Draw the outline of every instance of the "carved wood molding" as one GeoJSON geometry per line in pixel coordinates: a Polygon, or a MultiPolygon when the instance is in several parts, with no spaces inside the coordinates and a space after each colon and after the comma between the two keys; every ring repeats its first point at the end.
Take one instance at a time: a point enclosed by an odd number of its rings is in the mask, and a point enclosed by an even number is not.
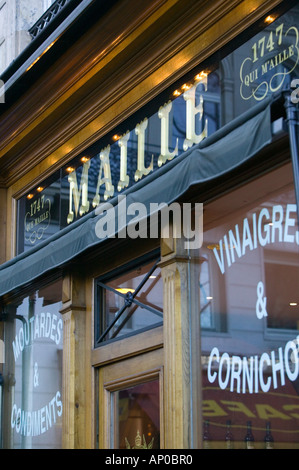
{"type": "MultiPolygon", "coordinates": [[[[16,191],[40,179],[47,176],[103,136],[197,64],[205,59],[280,2],[267,0],[251,1],[220,1],[206,2],[174,0],[170,2],[148,1],[141,16],[129,10],[133,18],[129,24],[120,16],[121,10],[114,12],[116,18],[108,17],[100,21],[75,44],[66,53],[38,82],[34,90],[28,90],[23,99],[9,110],[1,124],[0,169],[7,186],[11,185],[35,167],[30,176],[16,186],[16,191]],[[114,30],[114,36],[108,34],[109,43],[99,47],[98,36],[109,30],[108,26],[114,30]]],[[[124,0],[121,6],[129,6],[130,2],[124,0]]]]}

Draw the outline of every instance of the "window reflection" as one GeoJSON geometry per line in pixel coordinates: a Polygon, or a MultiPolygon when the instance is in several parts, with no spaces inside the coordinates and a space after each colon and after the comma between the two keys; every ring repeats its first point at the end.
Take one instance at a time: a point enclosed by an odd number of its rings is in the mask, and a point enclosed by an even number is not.
{"type": "Polygon", "coordinates": [[[57,282],[42,288],[16,303],[6,305],[7,319],[5,326],[5,346],[4,383],[3,430],[3,448],[62,448],[62,361],[63,339],[63,321],[60,313],[62,294],[62,281],[57,282]]]}
{"type": "Polygon", "coordinates": [[[200,258],[201,341],[202,345],[204,442],[206,447],[223,448],[233,444],[235,448],[273,446],[277,448],[299,448],[299,385],[298,328],[299,246],[296,208],[291,165],[287,165],[274,171],[206,206],[204,242],[200,258]]]}
{"type": "Polygon", "coordinates": [[[123,449],[160,449],[160,420],[159,397],[159,380],[155,380],[147,383],[137,385],[114,393],[114,405],[116,408],[116,448],[123,449]]]}
{"type": "Polygon", "coordinates": [[[157,262],[151,262],[104,283],[98,281],[99,291],[99,301],[100,309],[98,318],[101,328],[99,335],[98,343],[110,339],[117,338],[159,325],[163,320],[163,286],[160,269],[157,265],[157,262]]]}

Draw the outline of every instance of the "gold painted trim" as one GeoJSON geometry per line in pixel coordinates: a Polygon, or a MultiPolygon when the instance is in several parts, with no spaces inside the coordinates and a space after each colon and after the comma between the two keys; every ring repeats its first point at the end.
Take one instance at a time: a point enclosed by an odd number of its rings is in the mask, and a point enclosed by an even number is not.
{"type": "MultiPolygon", "coordinates": [[[[196,31],[197,36],[180,50],[178,44],[168,52],[166,57],[159,58],[151,63],[154,69],[144,70],[127,81],[125,92],[123,86],[117,95],[113,88],[107,98],[95,107],[95,113],[100,108],[104,110],[73,135],[24,176],[25,170],[23,166],[8,178],[8,184],[11,184],[14,197],[18,198],[41,179],[48,176],[84,149],[113,129],[141,106],[150,101],[164,89],[189,70],[197,63],[202,61],[242,31],[247,26],[251,24],[281,2],[277,1],[248,0],[241,2],[237,2],[236,8],[226,5],[228,11],[225,15],[224,5],[217,1],[219,21],[210,25],[208,30],[203,24],[196,31]]],[[[151,25],[172,6],[179,1],[171,1],[165,3],[151,16],[108,53],[93,68],[74,84],[32,123],[15,138],[0,154],[1,155],[10,150],[35,127],[55,110],[65,99],[69,98],[92,76],[119,54],[151,25]]],[[[61,142],[61,138],[51,139],[56,141],[61,142]]],[[[213,17],[210,22],[215,21],[215,12],[213,17]]],[[[33,162],[37,159],[37,155],[32,158],[33,162]]],[[[40,153],[44,155],[44,148],[40,153]]]]}

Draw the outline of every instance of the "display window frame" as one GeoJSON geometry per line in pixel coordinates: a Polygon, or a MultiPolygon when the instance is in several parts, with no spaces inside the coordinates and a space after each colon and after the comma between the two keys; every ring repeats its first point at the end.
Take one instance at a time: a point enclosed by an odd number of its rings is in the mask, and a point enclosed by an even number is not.
{"type": "MultiPolygon", "coordinates": [[[[289,423],[297,417],[296,411],[298,404],[294,404],[296,384],[292,393],[292,383],[296,369],[296,351],[296,329],[277,328],[268,328],[266,315],[262,318],[256,313],[256,319],[263,331],[260,334],[259,340],[265,342],[270,351],[272,346],[270,365],[264,363],[265,369],[264,374],[270,374],[263,377],[261,370],[259,374],[261,384],[255,385],[254,390],[244,395],[244,391],[229,390],[232,382],[220,382],[225,375],[224,370],[229,370],[233,373],[232,368],[226,367],[223,359],[221,367],[217,370],[217,359],[215,355],[215,369],[212,362],[207,363],[204,352],[208,346],[209,337],[214,337],[215,345],[221,355],[221,359],[226,355],[225,351],[231,346],[230,358],[237,356],[244,357],[249,354],[246,341],[246,334],[241,338],[236,337],[236,346],[233,342],[233,325],[238,331],[237,322],[241,332],[243,320],[245,331],[248,327],[248,339],[254,335],[254,318],[250,319],[250,315],[255,316],[255,309],[258,313],[258,299],[253,296],[259,292],[252,289],[253,298],[252,309],[253,314],[249,314],[250,308],[244,299],[244,313],[239,306],[240,311],[237,316],[237,307],[232,308],[232,313],[227,306],[227,315],[236,316],[234,321],[228,319],[228,331],[218,332],[200,327],[200,340],[203,356],[201,374],[209,370],[211,380],[207,382],[206,378],[202,378],[202,397],[203,403],[201,411],[202,421],[202,436],[200,446],[204,448],[220,449],[227,448],[252,448],[263,448],[267,445],[271,448],[292,448],[292,443],[289,444],[280,438],[288,431],[279,428],[278,423],[280,418],[282,423],[289,423]],[[284,347],[291,356],[291,365],[285,367],[285,373],[281,375],[281,383],[279,383],[280,374],[276,374],[275,366],[271,364],[275,353],[275,344],[280,354],[284,347]],[[217,390],[213,380],[216,370],[222,375],[217,390]],[[242,352],[237,349],[244,340],[242,352]],[[244,416],[244,424],[240,423],[240,416],[244,416]],[[241,429],[242,437],[238,440],[236,434],[240,433],[241,429]],[[230,424],[225,429],[225,421],[230,424]],[[273,366],[273,377],[270,372],[273,366]],[[219,437],[222,431],[222,442],[219,437]],[[286,393],[284,402],[283,394],[286,393]],[[269,392],[269,396],[267,400],[267,392],[269,392]],[[246,425],[248,434],[246,436],[246,425]],[[227,432],[227,439],[224,437],[227,432]],[[255,435],[255,439],[250,438],[255,435]],[[247,417],[246,422],[245,413],[247,417]]],[[[253,191],[252,199],[262,202],[272,197],[274,201],[277,194],[279,185],[285,180],[291,183],[294,200],[288,201],[293,218],[297,219],[294,185],[294,174],[290,158],[285,158],[274,168],[269,165],[265,171],[256,173],[252,178],[245,179],[236,186],[231,186],[226,191],[216,195],[210,200],[212,207],[216,208],[217,202],[220,202],[219,214],[224,207],[225,203],[230,197],[237,209],[236,214],[230,206],[227,215],[224,211],[218,222],[215,215],[210,228],[211,232],[221,226],[225,227],[219,236],[223,243],[224,237],[229,226],[231,231],[235,228],[234,221],[239,220],[250,206],[250,197],[249,188],[258,185],[260,181],[264,181],[265,188],[261,192],[261,197],[256,197],[256,191],[253,191]],[[272,187],[268,196],[266,188],[270,188],[270,181],[274,174],[277,184],[272,187]],[[242,197],[246,199],[248,195],[244,210],[240,204],[242,197]],[[228,221],[232,221],[230,227],[229,222],[225,223],[226,217],[228,221]],[[240,195],[234,199],[234,194],[240,195]],[[280,181],[279,174],[283,175],[280,181]],[[289,179],[285,176],[289,174],[289,179]]],[[[246,288],[242,283],[240,274],[240,286],[239,293],[229,276],[227,281],[228,297],[232,302],[233,292],[241,302],[240,292],[246,288]]],[[[236,270],[239,264],[237,257],[233,264],[231,258],[227,260],[224,254],[223,262],[232,264],[226,264],[222,275],[231,274],[232,267],[236,270]]],[[[297,263],[291,253],[287,253],[287,259],[298,267],[299,261],[299,251],[297,245],[297,263]]],[[[257,348],[259,352],[252,352],[257,358],[260,353],[262,361],[268,356],[268,348],[264,355],[260,352],[261,344],[257,348]]],[[[275,217],[276,224],[274,230],[276,243],[280,236],[278,232],[278,222],[275,217]]],[[[270,235],[271,242],[265,247],[260,248],[271,248],[274,235],[270,235]]],[[[282,260],[279,250],[276,254],[276,259],[282,260]]],[[[259,261],[263,266],[264,258],[263,252],[259,261]]],[[[209,203],[207,202],[206,211],[209,212],[209,203]]],[[[282,245],[286,245],[283,234],[282,245]]],[[[284,200],[276,204],[285,204],[284,200]]],[[[229,253],[233,249],[229,247],[229,253]]],[[[213,250],[217,249],[215,244],[213,250]]],[[[280,359],[276,358],[278,364],[280,359]]]]}
{"type": "Polygon", "coordinates": [[[63,334],[64,330],[62,310],[63,300],[62,288],[63,280],[62,276],[56,275],[34,283],[21,291],[7,296],[6,301],[2,306],[1,320],[3,324],[5,352],[5,358],[1,368],[3,375],[1,405],[5,411],[1,416],[2,437],[0,444],[1,448],[25,449],[54,448],[62,448],[63,436],[62,430],[63,416],[63,361],[64,341],[63,334]],[[45,399],[56,384],[58,388],[47,404],[45,399]],[[12,407],[10,415],[8,407],[12,407]],[[36,311],[36,302],[39,307],[36,311]],[[28,310],[25,308],[28,302],[28,310]]]}
{"type": "MultiPolygon", "coordinates": [[[[137,286],[138,291],[143,288],[143,285],[147,283],[151,275],[158,270],[159,260],[159,250],[156,250],[151,253],[138,258],[125,264],[108,274],[98,277],[94,281],[95,285],[94,289],[95,293],[95,303],[94,318],[95,316],[94,339],[95,343],[93,347],[97,348],[114,341],[122,340],[127,338],[147,331],[153,329],[161,327],[163,324],[163,311],[161,312],[153,306],[154,315],[156,315],[157,321],[153,321],[153,324],[142,328],[139,327],[135,330],[129,333],[122,334],[111,339],[107,336],[111,327],[113,327],[112,323],[109,324],[105,318],[103,299],[106,299],[102,292],[106,290],[105,284],[110,281],[116,279],[121,275],[127,273],[134,272],[148,264],[153,264],[149,271],[144,273],[139,286],[137,286]]],[[[126,295],[122,294],[121,297],[124,301],[123,308],[119,310],[122,314],[123,309],[128,310],[134,301],[134,296],[126,308],[126,295]]],[[[141,303],[136,299],[135,307],[139,306],[146,311],[150,312],[145,304],[141,303]]],[[[161,276],[160,271],[158,276],[161,276]]],[[[138,297],[138,292],[136,294],[138,297]]]]}

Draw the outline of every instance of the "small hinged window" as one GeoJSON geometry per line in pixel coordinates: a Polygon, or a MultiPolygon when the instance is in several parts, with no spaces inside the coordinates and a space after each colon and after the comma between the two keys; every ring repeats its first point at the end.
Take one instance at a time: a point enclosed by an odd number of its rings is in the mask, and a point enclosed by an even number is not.
{"type": "Polygon", "coordinates": [[[103,280],[96,280],[97,309],[96,312],[96,346],[105,341],[129,335],[160,325],[163,321],[163,286],[160,269],[158,265],[158,259],[139,266],[118,276],[103,280]]]}

